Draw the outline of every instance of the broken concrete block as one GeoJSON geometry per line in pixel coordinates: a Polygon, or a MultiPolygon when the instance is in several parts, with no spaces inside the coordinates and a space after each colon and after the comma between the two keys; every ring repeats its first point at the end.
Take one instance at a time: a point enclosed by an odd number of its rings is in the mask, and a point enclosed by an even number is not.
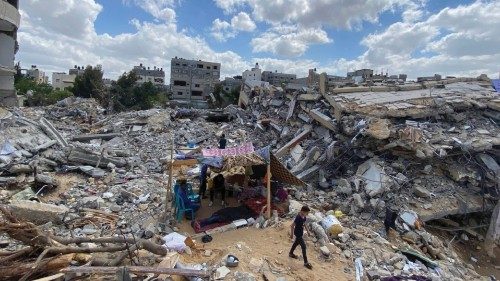
{"type": "Polygon", "coordinates": [[[314,109],[309,111],[309,115],[316,121],[326,128],[333,131],[336,131],[336,128],[333,120],[329,117],[324,114],[318,109],[314,109]]]}
{"type": "Polygon", "coordinates": [[[345,179],[340,179],[337,184],[337,192],[347,195],[351,195],[353,191],[352,189],[349,181],[345,179]]]}
{"type": "Polygon", "coordinates": [[[95,196],[89,196],[81,199],[80,202],[84,208],[85,207],[91,209],[99,209],[100,205],[104,203],[104,201],[102,198],[95,196]]]}
{"type": "Polygon", "coordinates": [[[365,206],[365,204],[360,194],[356,193],[352,195],[354,196],[353,197],[355,205],[359,208],[363,209],[365,206]]]}
{"type": "Polygon", "coordinates": [[[28,165],[21,164],[17,164],[12,166],[11,166],[9,170],[8,169],[9,173],[13,174],[30,173],[32,172],[32,167],[28,165]]]}
{"type": "Polygon", "coordinates": [[[331,253],[328,247],[327,246],[324,246],[320,247],[320,252],[321,252],[323,256],[328,257],[329,257],[331,253]]]}
{"type": "Polygon", "coordinates": [[[41,203],[32,201],[22,200],[18,200],[20,201],[15,201],[10,204],[9,207],[17,219],[28,221],[38,225],[44,224],[48,222],[57,223],[61,223],[63,215],[69,211],[68,207],[63,206],[59,206],[51,204],[41,203]]]}
{"type": "Polygon", "coordinates": [[[383,140],[388,139],[390,136],[390,128],[389,130],[390,122],[386,119],[376,119],[371,121],[367,129],[366,128],[366,133],[370,136],[376,139],[383,140]]]}
{"type": "Polygon", "coordinates": [[[414,185],[413,188],[413,193],[417,196],[423,198],[431,198],[431,194],[427,189],[423,187],[418,185],[414,185]]]}
{"type": "Polygon", "coordinates": [[[36,177],[36,181],[39,183],[54,187],[58,186],[58,183],[56,179],[50,176],[42,174],[37,174],[36,177]]]}
{"type": "Polygon", "coordinates": [[[377,164],[371,160],[369,160],[362,164],[358,167],[357,174],[361,179],[365,181],[365,191],[370,197],[374,197],[382,193],[386,190],[390,189],[392,185],[390,178],[383,173],[381,167],[377,164]]]}

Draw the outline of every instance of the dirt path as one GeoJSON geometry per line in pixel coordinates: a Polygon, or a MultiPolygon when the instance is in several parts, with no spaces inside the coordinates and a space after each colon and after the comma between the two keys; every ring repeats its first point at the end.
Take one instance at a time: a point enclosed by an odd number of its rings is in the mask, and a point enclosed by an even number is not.
{"type": "MultiPolygon", "coordinates": [[[[240,265],[231,272],[251,272],[260,280],[264,280],[261,274],[255,273],[253,263],[263,259],[269,261],[271,268],[277,269],[282,272],[274,275],[275,278],[284,276],[288,280],[315,281],[316,280],[334,280],[338,281],[349,280],[354,280],[354,275],[350,276],[344,272],[344,268],[353,268],[350,264],[336,256],[330,261],[324,260],[318,250],[314,248],[312,241],[306,241],[308,247],[307,251],[310,262],[313,266],[313,270],[309,270],[303,267],[303,260],[295,260],[288,257],[288,252],[292,243],[288,235],[290,222],[287,222],[283,227],[262,229],[248,228],[213,235],[213,241],[205,245],[205,249],[212,249],[212,254],[209,258],[203,255],[204,251],[200,251],[194,254],[190,257],[185,257],[185,262],[206,262],[210,264],[214,264],[219,263],[224,256],[228,254],[232,254],[238,257],[240,261],[240,265]]],[[[181,225],[181,231],[191,232],[187,224],[181,225]]],[[[300,247],[296,250],[296,254],[300,255],[300,247]]],[[[225,280],[231,280],[230,274],[225,280]]]]}

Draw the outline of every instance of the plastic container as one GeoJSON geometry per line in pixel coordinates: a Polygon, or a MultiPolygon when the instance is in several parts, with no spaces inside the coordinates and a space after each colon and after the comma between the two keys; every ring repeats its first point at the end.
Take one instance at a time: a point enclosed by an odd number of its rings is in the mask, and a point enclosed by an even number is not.
{"type": "Polygon", "coordinates": [[[323,219],[320,224],[324,228],[327,233],[333,236],[336,236],[344,231],[341,224],[336,217],[332,215],[329,215],[323,219]]]}

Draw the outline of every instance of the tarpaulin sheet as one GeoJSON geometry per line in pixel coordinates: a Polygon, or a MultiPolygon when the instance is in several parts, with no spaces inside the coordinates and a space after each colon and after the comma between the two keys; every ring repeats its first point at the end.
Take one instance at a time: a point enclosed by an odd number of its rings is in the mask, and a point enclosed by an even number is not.
{"type": "Polygon", "coordinates": [[[201,154],[205,157],[209,157],[234,156],[241,155],[250,153],[254,152],[254,147],[252,143],[246,143],[240,146],[223,149],[203,149],[201,154]]]}

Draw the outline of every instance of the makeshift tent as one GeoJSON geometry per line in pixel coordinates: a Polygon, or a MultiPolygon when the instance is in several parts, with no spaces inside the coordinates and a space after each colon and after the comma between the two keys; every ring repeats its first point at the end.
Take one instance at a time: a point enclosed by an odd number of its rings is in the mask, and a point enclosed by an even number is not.
{"type": "MultiPolygon", "coordinates": [[[[227,171],[233,168],[244,166],[242,167],[265,165],[267,166],[266,178],[267,182],[267,216],[270,217],[271,213],[271,177],[275,180],[284,183],[297,186],[305,186],[306,184],[294,175],[270,152],[270,148],[266,147],[254,152],[254,145],[248,143],[241,146],[230,149],[216,149],[202,150],[204,156],[197,159],[198,163],[206,164],[221,169],[221,171],[227,171]],[[222,167],[220,160],[222,157],[222,167]]],[[[172,161],[172,167],[177,166],[176,161],[172,161]]],[[[167,187],[171,189],[171,184],[167,187]]]]}

